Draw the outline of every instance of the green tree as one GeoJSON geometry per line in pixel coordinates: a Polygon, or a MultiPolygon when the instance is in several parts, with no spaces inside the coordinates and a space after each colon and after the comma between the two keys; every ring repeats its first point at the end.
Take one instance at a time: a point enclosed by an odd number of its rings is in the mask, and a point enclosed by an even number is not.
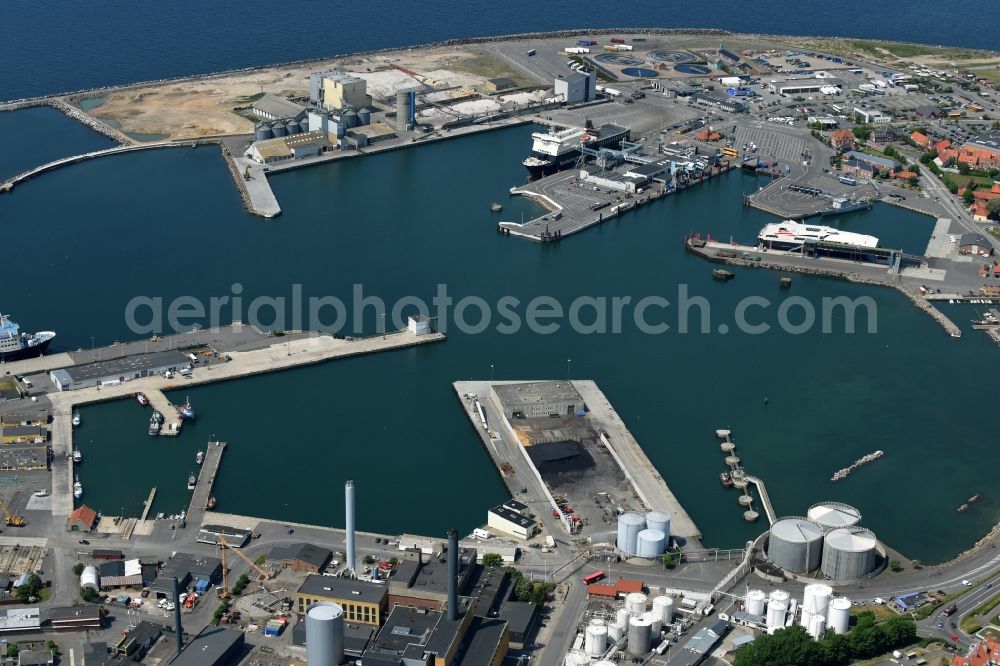
{"type": "Polygon", "coordinates": [[[986,207],[990,214],[995,217],[1000,216],[1000,198],[996,198],[988,201],[986,207]]]}
{"type": "Polygon", "coordinates": [[[390,565],[394,567],[399,563],[399,559],[397,557],[393,556],[388,561],[390,565]]]}
{"type": "Polygon", "coordinates": [[[46,643],[46,647],[51,650],[54,656],[58,657],[60,654],[60,650],[58,644],[52,640],[48,640],[46,643]]]}
{"type": "Polygon", "coordinates": [[[73,566],[72,571],[75,576],[79,577],[82,573],[86,566],[82,563],[78,563],[73,566]]]}
{"type": "Polygon", "coordinates": [[[675,565],[674,556],[672,553],[664,553],[662,560],[663,566],[668,569],[672,569],[675,565]]]}
{"type": "Polygon", "coordinates": [[[883,153],[888,157],[892,158],[898,156],[898,151],[894,147],[890,145],[886,145],[883,150],[883,153]]]}
{"type": "Polygon", "coordinates": [[[92,588],[88,587],[80,587],[80,596],[84,601],[92,603],[96,603],[100,601],[101,596],[97,591],[92,588]]]}
{"type": "Polygon", "coordinates": [[[795,626],[778,630],[772,635],[763,635],[735,654],[734,666],[800,666],[804,664],[820,664],[820,649],[817,643],[808,635],[803,627],[796,625],[795,626]]]}
{"type": "Polygon", "coordinates": [[[974,184],[970,181],[966,186],[962,196],[963,200],[966,205],[970,205],[975,201],[974,192],[974,184]]]}
{"type": "Polygon", "coordinates": [[[487,553],[483,555],[482,562],[483,566],[488,567],[500,567],[503,563],[503,559],[501,555],[496,553],[487,553]]]}
{"type": "Polygon", "coordinates": [[[908,177],[908,182],[910,186],[917,187],[919,184],[919,176],[915,175],[908,177]]]}
{"type": "Polygon", "coordinates": [[[872,127],[865,125],[861,125],[853,128],[853,132],[855,136],[858,140],[865,140],[870,132],[872,127]]]}
{"type": "Polygon", "coordinates": [[[370,565],[374,563],[375,561],[374,557],[372,555],[368,554],[364,556],[363,560],[364,564],[370,565]]]}
{"type": "Polygon", "coordinates": [[[968,175],[971,169],[967,162],[959,162],[957,167],[960,174],[963,175],[968,175]]]}
{"type": "Polygon", "coordinates": [[[819,650],[821,662],[826,665],[832,666],[849,663],[851,655],[850,646],[846,635],[829,632],[822,640],[819,644],[819,650]]]}
{"type": "Polygon", "coordinates": [[[242,593],[250,583],[250,579],[246,574],[242,574],[237,580],[233,586],[232,591],[234,595],[238,595],[242,593]]]}
{"type": "Polygon", "coordinates": [[[912,567],[916,570],[920,570],[923,568],[922,563],[920,560],[911,560],[912,567]]]}
{"type": "Polygon", "coordinates": [[[897,559],[892,559],[889,563],[889,568],[894,572],[900,572],[903,568],[899,560],[897,559]]]}
{"type": "Polygon", "coordinates": [[[517,599],[521,601],[529,601],[532,591],[532,586],[530,582],[522,576],[514,582],[514,593],[517,599]]]}
{"type": "Polygon", "coordinates": [[[6,653],[7,657],[12,658],[16,658],[18,654],[19,650],[18,646],[16,644],[10,643],[7,647],[6,653]]]}
{"type": "Polygon", "coordinates": [[[31,574],[25,583],[20,586],[17,591],[17,598],[23,603],[28,603],[29,599],[39,597],[42,587],[42,582],[40,578],[37,574],[31,574]]]}

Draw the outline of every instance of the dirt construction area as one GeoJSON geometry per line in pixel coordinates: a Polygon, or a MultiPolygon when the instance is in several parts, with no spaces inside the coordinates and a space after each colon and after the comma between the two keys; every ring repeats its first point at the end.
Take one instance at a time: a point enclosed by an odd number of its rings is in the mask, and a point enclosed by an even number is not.
{"type": "Polygon", "coordinates": [[[67,101],[86,110],[89,114],[130,134],[149,135],[176,140],[211,136],[251,133],[254,119],[237,113],[237,109],[248,107],[265,92],[284,97],[307,98],[309,73],[339,68],[370,80],[367,88],[376,103],[389,102],[397,90],[420,87],[427,91],[480,86],[486,79],[501,76],[511,77],[519,85],[531,85],[537,83],[510,69],[495,56],[471,48],[443,47],[417,51],[404,50],[367,57],[355,57],[291,66],[280,66],[246,72],[201,77],[112,91],[103,100],[89,96],[69,97],[67,101]]]}

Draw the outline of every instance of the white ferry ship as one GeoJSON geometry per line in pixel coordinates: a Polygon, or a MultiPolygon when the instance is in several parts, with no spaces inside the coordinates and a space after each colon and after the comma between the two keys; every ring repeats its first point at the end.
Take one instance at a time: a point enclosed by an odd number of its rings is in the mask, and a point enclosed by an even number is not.
{"type": "Polygon", "coordinates": [[[844,231],[830,227],[818,225],[800,223],[793,220],[786,220],[781,222],[769,223],[760,230],[758,240],[762,247],[779,250],[797,250],[808,242],[821,241],[856,248],[877,248],[879,244],[879,239],[873,236],[844,231]]]}

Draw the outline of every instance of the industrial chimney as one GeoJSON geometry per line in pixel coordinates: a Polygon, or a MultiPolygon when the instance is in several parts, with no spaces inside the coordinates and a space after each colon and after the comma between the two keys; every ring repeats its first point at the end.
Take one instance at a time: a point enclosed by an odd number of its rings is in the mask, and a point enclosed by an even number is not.
{"type": "Polygon", "coordinates": [[[345,519],[346,541],[346,560],[345,565],[347,570],[353,574],[355,571],[355,518],[354,487],[353,480],[348,480],[345,485],[345,508],[346,514],[345,519]]]}
{"type": "Polygon", "coordinates": [[[174,619],[176,639],[177,654],[180,654],[183,649],[183,631],[181,619],[181,604],[179,598],[179,587],[178,580],[175,576],[172,580],[172,600],[174,604],[174,619]]]}
{"type": "Polygon", "coordinates": [[[458,535],[456,529],[450,529],[448,532],[447,562],[448,566],[448,586],[447,590],[448,596],[447,602],[448,618],[451,622],[458,620],[458,594],[457,590],[458,580],[458,535]]]}

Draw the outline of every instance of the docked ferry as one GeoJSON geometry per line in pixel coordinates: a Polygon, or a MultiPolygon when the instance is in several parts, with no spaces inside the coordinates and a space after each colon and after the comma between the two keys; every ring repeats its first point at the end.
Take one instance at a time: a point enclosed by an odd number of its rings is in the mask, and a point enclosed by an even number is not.
{"type": "Polygon", "coordinates": [[[873,206],[873,202],[869,199],[854,200],[841,197],[831,199],[831,204],[820,211],[820,216],[824,217],[843,214],[853,212],[860,210],[870,210],[873,206]]]}
{"type": "Polygon", "coordinates": [[[43,355],[56,335],[54,331],[41,331],[33,334],[21,333],[18,324],[10,320],[7,315],[0,314],[0,359],[8,362],[28,358],[37,357],[43,355]]]}
{"type": "Polygon", "coordinates": [[[786,220],[782,222],[769,223],[760,230],[758,240],[761,246],[769,249],[784,250],[798,250],[808,243],[822,242],[845,246],[845,248],[877,248],[879,244],[879,239],[873,236],[844,231],[830,227],[818,225],[800,223],[793,220],[786,220]]]}
{"type": "Polygon", "coordinates": [[[531,153],[523,161],[531,179],[536,179],[568,168],[576,164],[582,154],[582,147],[595,150],[604,147],[619,149],[621,141],[629,140],[630,130],[613,124],[606,124],[597,129],[571,128],[559,131],[537,132],[532,134],[533,143],[531,153]]]}

